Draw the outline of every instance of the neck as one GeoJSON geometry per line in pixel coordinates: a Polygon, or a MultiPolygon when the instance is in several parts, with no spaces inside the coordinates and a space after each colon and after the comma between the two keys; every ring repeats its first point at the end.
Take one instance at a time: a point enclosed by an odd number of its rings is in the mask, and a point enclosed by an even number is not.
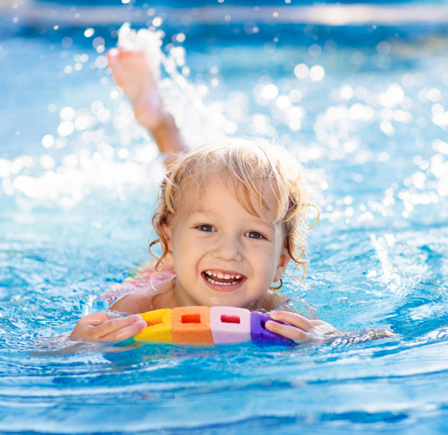
{"type": "MultiPolygon", "coordinates": [[[[183,288],[177,277],[173,279],[173,283],[172,288],[174,297],[173,300],[173,308],[191,306],[202,306],[202,304],[191,297],[183,288]]],[[[277,299],[278,295],[273,293],[273,292],[269,290],[262,297],[255,301],[245,308],[249,309],[250,311],[262,309],[268,310],[278,309],[279,305],[277,299]]]]}
{"type": "Polygon", "coordinates": [[[179,282],[177,276],[174,281],[174,297],[175,307],[196,306],[202,305],[201,304],[192,298],[188,293],[184,291],[180,283],[179,282]]]}

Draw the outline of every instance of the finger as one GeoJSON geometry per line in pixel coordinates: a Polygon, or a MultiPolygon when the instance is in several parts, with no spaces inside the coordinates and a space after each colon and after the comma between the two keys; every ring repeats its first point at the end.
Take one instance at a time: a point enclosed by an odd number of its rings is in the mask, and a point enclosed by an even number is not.
{"type": "Polygon", "coordinates": [[[326,322],[319,320],[311,320],[312,323],[315,327],[314,331],[320,331],[324,333],[324,334],[329,333],[336,331],[336,327],[335,329],[333,326],[326,322]]]}
{"type": "Polygon", "coordinates": [[[113,332],[101,338],[101,341],[122,341],[130,338],[134,336],[145,329],[147,325],[146,321],[142,319],[135,322],[130,325],[113,332]]]}
{"type": "Polygon", "coordinates": [[[89,325],[96,326],[100,325],[110,320],[110,319],[109,315],[105,312],[98,312],[90,315],[88,315],[80,319],[78,323],[81,324],[85,324],[89,325]]]}
{"type": "Polygon", "coordinates": [[[314,325],[318,325],[328,323],[326,322],[321,320],[315,319],[310,319],[309,321],[314,325]]]}
{"type": "Polygon", "coordinates": [[[330,324],[324,321],[320,320],[310,320],[311,323],[315,326],[325,325],[326,326],[331,326],[330,324]]]}
{"type": "Polygon", "coordinates": [[[283,336],[292,340],[297,343],[311,341],[312,339],[311,335],[304,331],[298,328],[292,326],[286,325],[281,324],[273,321],[269,321],[265,323],[265,328],[273,332],[283,336]]]}
{"type": "Polygon", "coordinates": [[[286,322],[303,330],[308,331],[314,328],[314,325],[310,321],[300,314],[283,311],[274,311],[269,313],[270,317],[274,320],[286,322]]]}
{"type": "Polygon", "coordinates": [[[140,315],[134,315],[125,318],[115,319],[110,320],[95,328],[94,333],[96,339],[100,339],[123,328],[127,327],[137,322],[141,321],[147,324],[140,315]]]}

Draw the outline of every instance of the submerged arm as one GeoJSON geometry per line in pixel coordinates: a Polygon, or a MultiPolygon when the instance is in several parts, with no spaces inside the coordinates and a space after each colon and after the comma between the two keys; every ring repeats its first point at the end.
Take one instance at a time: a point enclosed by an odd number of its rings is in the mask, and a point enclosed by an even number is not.
{"type": "Polygon", "coordinates": [[[378,339],[395,337],[397,335],[387,328],[381,329],[370,329],[362,331],[339,331],[331,325],[321,320],[311,320],[307,319],[302,315],[297,313],[284,311],[272,311],[269,315],[275,321],[268,321],[265,328],[292,340],[298,344],[315,344],[331,342],[332,346],[351,344],[378,339]],[[287,325],[278,323],[278,321],[287,323],[287,325]]]}

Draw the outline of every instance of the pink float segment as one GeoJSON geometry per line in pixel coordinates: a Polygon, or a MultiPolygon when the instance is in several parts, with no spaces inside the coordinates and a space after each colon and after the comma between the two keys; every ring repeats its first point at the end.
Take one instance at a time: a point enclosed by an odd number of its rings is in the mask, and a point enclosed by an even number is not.
{"type": "Polygon", "coordinates": [[[243,308],[215,306],[210,308],[210,329],[212,333],[214,344],[232,344],[252,341],[251,340],[251,314],[249,310],[243,308]]]}

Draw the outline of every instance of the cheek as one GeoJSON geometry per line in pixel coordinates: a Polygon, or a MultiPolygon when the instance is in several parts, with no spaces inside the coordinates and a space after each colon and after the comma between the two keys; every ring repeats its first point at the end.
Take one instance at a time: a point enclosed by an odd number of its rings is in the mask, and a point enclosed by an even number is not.
{"type": "Polygon", "coordinates": [[[256,249],[253,253],[254,263],[259,273],[266,277],[272,278],[276,271],[280,261],[280,257],[282,254],[285,241],[282,232],[276,235],[275,242],[266,247],[266,249],[256,249]]]}
{"type": "Polygon", "coordinates": [[[272,275],[273,271],[275,271],[277,263],[277,249],[273,245],[269,245],[271,246],[259,247],[261,246],[251,249],[252,266],[256,271],[257,275],[265,277],[272,275]]]}
{"type": "Polygon", "coordinates": [[[276,258],[278,258],[278,260],[283,253],[284,253],[284,249],[287,241],[285,236],[283,230],[279,230],[279,233],[277,234],[276,241],[276,258]]]}
{"type": "Polygon", "coordinates": [[[173,250],[174,260],[177,267],[184,269],[186,269],[186,266],[191,267],[191,265],[197,263],[200,259],[205,249],[202,241],[194,237],[194,233],[187,230],[182,233],[182,237],[178,237],[173,244],[173,250]]]}

